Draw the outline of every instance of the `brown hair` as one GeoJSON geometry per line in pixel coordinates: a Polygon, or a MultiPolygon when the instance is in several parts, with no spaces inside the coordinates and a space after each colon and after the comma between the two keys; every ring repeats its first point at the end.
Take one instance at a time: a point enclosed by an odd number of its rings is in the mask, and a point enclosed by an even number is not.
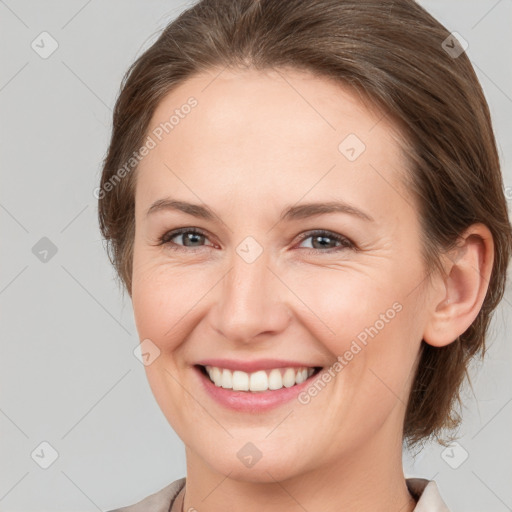
{"type": "Polygon", "coordinates": [[[412,0],[202,0],[185,11],[166,27],[155,43],[140,56],[126,72],[114,110],[112,138],[104,162],[99,195],[99,223],[108,248],[109,257],[131,296],[132,260],[135,222],[134,209],[135,169],[118,181],[119,170],[141,145],[156,107],[166,94],[192,76],[201,72],[224,67],[235,69],[299,69],[343,83],[378,105],[400,128],[410,165],[407,181],[408,188],[417,200],[422,228],[423,256],[428,272],[441,271],[440,254],[455,246],[459,236],[473,223],[482,222],[491,230],[495,246],[493,269],[483,306],[472,325],[451,344],[439,349],[422,342],[419,362],[411,389],[404,425],[404,437],[409,446],[432,437],[445,444],[439,434],[444,430],[452,430],[460,424],[460,390],[471,358],[477,354],[484,355],[486,333],[493,311],[503,296],[512,238],[497,151],[488,107],[478,80],[466,54],[450,53],[449,48],[459,48],[449,31],[412,0]]]}

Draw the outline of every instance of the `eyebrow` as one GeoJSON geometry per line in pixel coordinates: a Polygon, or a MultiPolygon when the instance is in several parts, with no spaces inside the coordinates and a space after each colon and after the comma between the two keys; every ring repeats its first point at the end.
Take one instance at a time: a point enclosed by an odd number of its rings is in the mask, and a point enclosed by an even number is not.
{"type": "MultiPolygon", "coordinates": [[[[280,221],[288,221],[304,219],[310,217],[323,214],[336,213],[343,213],[355,216],[363,220],[370,222],[374,222],[374,218],[369,214],[359,209],[354,206],[341,201],[330,201],[332,202],[312,203],[308,203],[290,206],[283,211],[280,217],[280,221]]],[[[146,214],[148,216],[156,212],[164,210],[169,210],[180,211],[195,217],[212,221],[218,217],[209,207],[183,201],[166,198],[157,200],[151,205],[146,214]]]]}

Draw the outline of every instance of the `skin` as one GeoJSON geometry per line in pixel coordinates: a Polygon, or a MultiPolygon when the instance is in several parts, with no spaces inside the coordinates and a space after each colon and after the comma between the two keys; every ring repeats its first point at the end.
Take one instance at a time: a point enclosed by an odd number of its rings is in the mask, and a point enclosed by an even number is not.
{"type": "Polygon", "coordinates": [[[416,505],[407,490],[402,467],[402,425],[421,340],[439,347],[452,342],[476,317],[484,299],[493,259],[492,237],[485,225],[475,224],[461,237],[461,252],[445,257],[446,275],[427,280],[421,257],[420,226],[415,202],[399,179],[406,170],[394,125],[347,88],[328,80],[298,71],[213,70],[188,80],[163,98],[153,117],[148,134],[193,95],[199,103],[141,162],[137,174],[132,300],[139,339],[151,339],[161,353],[146,369],[148,380],[161,410],[186,446],[187,476],[184,510],[233,511],[329,511],[341,510],[407,512],[416,505]],[[328,368],[348,349],[354,339],[397,302],[403,307],[312,401],[304,405],[295,400],[263,414],[234,412],[216,403],[204,392],[192,367],[200,359],[218,357],[235,359],[288,358],[328,368]],[[334,200],[350,203],[373,217],[373,223],[345,213],[330,213],[299,220],[279,221],[280,212],[289,205],[334,200]],[[145,215],[152,203],[166,197],[207,205],[217,214],[214,220],[199,219],[180,211],[164,210],[145,215]],[[207,233],[190,245],[183,235],[172,238],[179,250],[158,243],[162,235],[180,227],[198,227],[207,233]],[[358,249],[345,248],[329,237],[322,246],[313,236],[300,240],[299,235],[320,228],[349,238],[358,249]],[[366,150],[352,163],[337,148],[351,132],[364,142],[366,150]],[[264,251],[250,264],[236,253],[237,246],[251,235],[264,251]],[[263,453],[260,460],[248,469],[236,454],[249,441],[263,453]]]}

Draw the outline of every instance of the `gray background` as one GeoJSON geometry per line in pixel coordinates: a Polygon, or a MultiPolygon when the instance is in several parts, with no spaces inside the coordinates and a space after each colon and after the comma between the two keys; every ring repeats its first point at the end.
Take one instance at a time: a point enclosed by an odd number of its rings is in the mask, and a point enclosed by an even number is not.
{"type": "MultiPolygon", "coordinates": [[[[157,38],[158,32],[188,4],[176,1],[32,1],[0,0],[0,50],[3,62],[0,75],[1,157],[0,219],[2,232],[0,275],[1,329],[0,390],[0,511],[53,511],[102,510],[132,503],[185,475],[184,447],[157,407],[146,380],[144,367],[132,354],[138,342],[129,297],[121,295],[103,248],[97,224],[94,188],[98,185],[100,165],[109,140],[112,109],[123,73],[132,61],[157,38]],[[45,30],[58,42],[58,49],[44,60],[30,45],[45,30]],[[59,454],[48,470],[39,466],[50,461],[51,451],[39,444],[46,440],[59,454]],[[53,253],[43,237],[47,237],[58,251],[53,253]]],[[[435,479],[452,512],[499,512],[512,510],[512,393],[511,376],[512,348],[506,334],[510,326],[512,296],[509,289],[491,325],[490,347],[485,365],[474,370],[475,399],[469,391],[459,445],[448,450],[433,444],[414,459],[404,453],[405,475],[435,479]]],[[[439,20],[470,43],[467,52],[475,66],[491,108],[502,161],[507,197],[512,199],[512,70],[510,65],[512,1],[429,1],[420,2],[439,20]]]]}

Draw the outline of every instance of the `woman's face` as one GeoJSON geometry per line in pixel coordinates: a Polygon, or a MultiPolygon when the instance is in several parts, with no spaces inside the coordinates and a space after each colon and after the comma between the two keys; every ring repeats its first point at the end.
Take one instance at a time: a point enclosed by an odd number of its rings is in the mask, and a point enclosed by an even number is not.
{"type": "Polygon", "coordinates": [[[136,208],[132,298],[137,329],[148,350],[146,373],[159,406],[193,457],[210,470],[250,481],[282,480],[323,465],[359,460],[383,446],[400,447],[405,408],[425,324],[425,273],[420,256],[420,227],[415,204],[399,180],[406,169],[391,125],[383,115],[369,112],[355,94],[328,80],[300,72],[225,71],[196,76],[166,96],[156,110],[149,129],[148,152],[137,169],[136,208]],[[296,368],[324,368],[304,383],[292,387],[296,368]],[[239,386],[281,386],[285,387],[264,391],[229,390],[231,379],[239,386]],[[217,387],[196,365],[220,367],[212,373],[221,385],[217,387]],[[162,202],[171,200],[198,206],[181,208],[162,202]],[[318,207],[335,204],[346,205],[323,211],[318,207]],[[184,227],[186,233],[170,233],[184,227]]]}

